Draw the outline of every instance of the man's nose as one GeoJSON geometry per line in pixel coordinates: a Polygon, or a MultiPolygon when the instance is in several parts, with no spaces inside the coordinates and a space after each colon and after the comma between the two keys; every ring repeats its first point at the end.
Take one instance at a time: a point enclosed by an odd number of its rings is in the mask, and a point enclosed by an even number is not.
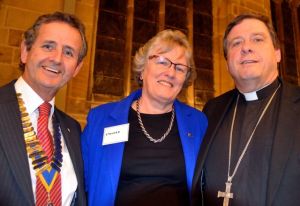
{"type": "Polygon", "coordinates": [[[53,50],[51,53],[51,57],[50,57],[52,61],[57,62],[55,63],[60,63],[62,59],[62,54],[64,53],[60,50],[56,49],[57,50],[53,50]]]}
{"type": "Polygon", "coordinates": [[[244,41],[246,42],[243,42],[241,49],[241,53],[244,54],[252,53],[253,52],[252,47],[250,42],[244,41]]]}

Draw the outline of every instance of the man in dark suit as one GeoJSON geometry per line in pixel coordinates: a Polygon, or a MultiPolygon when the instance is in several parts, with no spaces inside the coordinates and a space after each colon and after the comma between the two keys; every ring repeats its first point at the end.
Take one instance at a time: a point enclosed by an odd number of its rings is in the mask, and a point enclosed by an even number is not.
{"type": "Polygon", "coordinates": [[[86,54],[87,48],[84,26],[75,16],[60,12],[50,14],[42,15],[36,21],[24,34],[24,38],[21,44],[21,61],[20,66],[23,71],[23,75],[16,80],[0,88],[0,176],[1,180],[0,197],[0,205],[12,206],[53,205],[57,206],[64,205],[86,205],[83,178],[83,167],[80,144],[80,124],[54,106],[54,98],[59,89],[78,73],[82,65],[82,61],[86,54]],[[43,111],[47,111],[44,116],[43,111]]]}
{"type": "Polygon", "coordinates": [[[227,27],[223,41],[224,56],[227,61],[228,70],[234,81],[236,88],[208,102],[204,107],[204,111],[208,118],[208,127],[206,135],[201,146],[193,182],[193,192],[192,197],[193,205],[224,206],[245,206],[249,205],[262,206],[290,206],[299,205],[300,189],[299,181],[300,177],[300,87],[292,86],[281,80],[278,76],[278,67],[281,57],[278,39],[270,21],[267,17],[250,14],[241,14],[232,20],[227,27]]]}

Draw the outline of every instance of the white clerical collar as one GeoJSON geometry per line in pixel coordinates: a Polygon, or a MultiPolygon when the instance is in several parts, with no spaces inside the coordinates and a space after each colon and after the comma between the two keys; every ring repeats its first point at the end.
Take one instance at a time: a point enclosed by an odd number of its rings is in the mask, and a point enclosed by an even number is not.
{"type": "Polygon", "coordinates": [[[257,93],[259,91],[270,85],[271,84],[268,84],[259,89],[258,90],[246,93],[244,93],[240,92],[244,95],[246,101],[254,101],[259,99],[257,93]]]}
{"type": "Polygon", "coordinates": [[[244,96],[246,101],[251,101],[258,100],[257,91],[252,91],[254,92],[242,93],[244,96]]]}

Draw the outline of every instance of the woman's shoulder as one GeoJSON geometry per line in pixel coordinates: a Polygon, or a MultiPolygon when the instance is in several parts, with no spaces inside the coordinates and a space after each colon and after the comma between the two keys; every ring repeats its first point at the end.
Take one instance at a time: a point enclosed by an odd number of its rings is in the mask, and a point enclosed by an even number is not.
{"type": "Polygon", "coordinates": [[[202,113],[201,110],[198,109],[189,105],[178,100],[176,100],[175,103],[175,107],[177,107],[181,109],[182,110],[183,110],[195,113],[202,113]]]}
{"type": "Polygon", "coordinates": [[[115,101],[117,102],[112,102],[104,103],[95,107],[91,108],[90,113],[97,113],[106,111],[110,111],[120,103],[120,101],[115,101]]]}
{"type": "Polygon", "coordinates": [[[206,116],[205,115],[201,110],[191,106],[185,103],[181,102],[177,100],[175,102],[175,110],[177,107],[179,111],[184,113],[185,114],[194,116],[198,118],[200,118],[206,120],[206,116]]]}
{"type": "Polygon", "coordinates": [[[124,110],[125,108],[129,108],[133,100],[137,98],[135,97],[140,95],[140,91],[138,90],[133,92],[130,95],[120,100],[119,100],[112,102],[105,103],[97,106],[91,109],[89,113],[97,113],[110,112],[116,109],[119,110],[124,110]]]}

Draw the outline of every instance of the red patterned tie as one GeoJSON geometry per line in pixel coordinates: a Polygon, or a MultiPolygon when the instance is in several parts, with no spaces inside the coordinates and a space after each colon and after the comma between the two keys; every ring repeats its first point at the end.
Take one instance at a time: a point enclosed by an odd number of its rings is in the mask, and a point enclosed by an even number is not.
{"type": "MultiPolygon", "coordinates": [[[[37,131],[38,137],[43,148],[48,158],[48,164],[51,161],[53,153],[53,144],[52,137],[48,128],[48,123],[51,106],[48,102],[44,102],[43,104],[39,106],[39,114],[37,127],[37,131]]],[[[49,195],[51,202],[54,206],[61,206],[61,177],[60,172],[51,190],[49,195]]],[[[48,194],[41,181],[38,177],[37,179],[36,188],[36,205],[39,206],[43,206],[47,205],[48,199],[48,194]]]]}

